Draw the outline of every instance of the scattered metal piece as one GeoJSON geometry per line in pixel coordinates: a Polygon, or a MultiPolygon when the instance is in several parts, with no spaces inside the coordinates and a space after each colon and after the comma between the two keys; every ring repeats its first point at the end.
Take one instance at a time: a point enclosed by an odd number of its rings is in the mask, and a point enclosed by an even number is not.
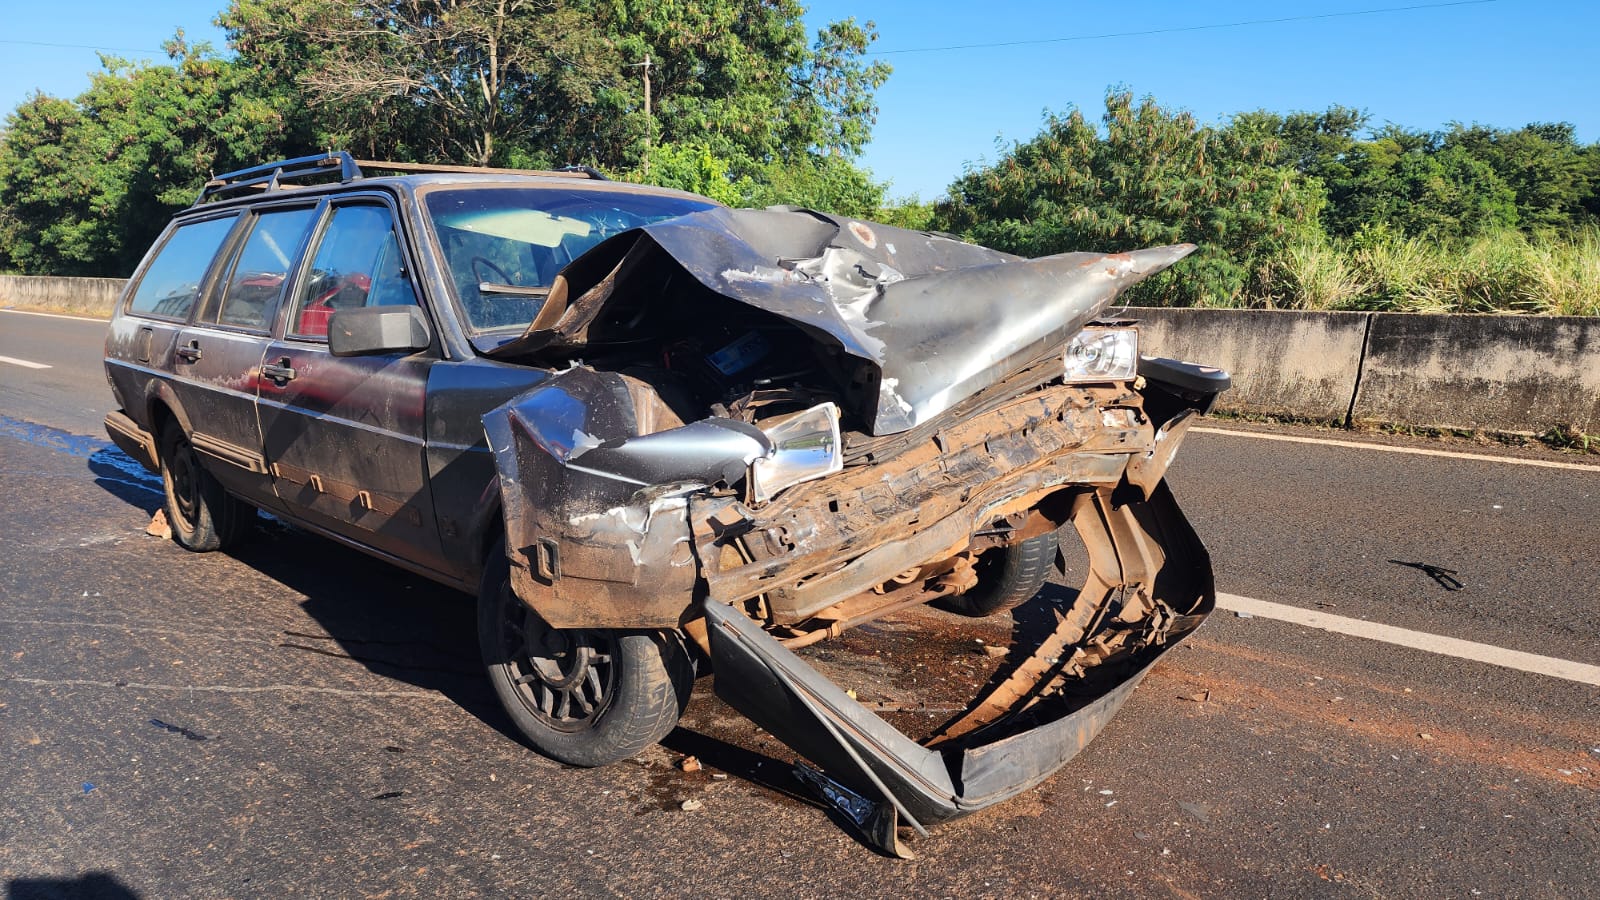
{"type": "Polygon", "coordinates": [[[1393,559],[1389,559],[1391,564],[1418,569],[1428,576],[1447,591],[1453,592],[1462,590],[1465,584],[1455,577],[1459,574],[1456,570],[1452,570],[1426,563],[1418,562],[1410,562],[1393,559]]]}
{"type": "Polygon", "coordinates": [[[208,737],[185,727],[167,723],[158,719],[150,719],[149,722],[152,726],[170,733],[179,734],[189,740],[196,741],[206,741],[208,737]]]}
{"type": "Polygon", "coordinates": [[[830,778],[821,771],[803,762],[797,762],[793,771],[796,778],[811,788],[827,803],[857,827],[870,845],[898,858],[915,859],[915,854],[899,839],[896,808],[888,802],[875,802],[853,791],[830,778]]]}

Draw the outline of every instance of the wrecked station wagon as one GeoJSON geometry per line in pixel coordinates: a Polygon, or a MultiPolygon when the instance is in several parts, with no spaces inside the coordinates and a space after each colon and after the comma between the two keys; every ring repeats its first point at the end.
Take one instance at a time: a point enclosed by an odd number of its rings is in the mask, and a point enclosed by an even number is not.
{"type": "Polygon", "coordinates": [[[1184,257],[1191,245],[1025,259],[931,234],[789,208],[738,211],[683,192],[609,182],[592,172],[531,173],[365,162],[337,153],[275,163],[214,178],[161,235],[129,283],[109,330],[105,363],[118,408],[105,423],[117,445],[162,477],[173,539],[193,551],[218,550],[245,535],[258,509],[477,597],[483,662],[508,715],[535,748],[563,762],[591,767],[629,757],[663,738],[678,721],[696,671],[714,670],[717,694],[808,760],[795,771],[885,852],[906,854],[896,827],[924,828],[1018,794],[1048,777],[1094,736],[1159,655],[1199,624],[1214,599],[1209,560],[1163,480],[1186,429],[1229,382],[1217,369],[1139,355],[1135,326],[1106,316],[1121,290],[1184,257]],[[930,603],[956,615],[995,616],[1031,599],[1058,565],[1064,534],[1078,535],[1087,553],[1082,588],[1037,647],[1019,648],[964,711],[915,741],[809,666],[796,650],[887,614],[930,603]]]}

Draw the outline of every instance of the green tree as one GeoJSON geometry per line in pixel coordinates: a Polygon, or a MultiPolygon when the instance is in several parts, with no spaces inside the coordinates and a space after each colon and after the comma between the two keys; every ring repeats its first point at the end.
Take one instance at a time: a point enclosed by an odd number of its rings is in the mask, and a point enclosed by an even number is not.
{"type": "Polygon", "coordinates": [[[1515,192],[1498,176],[1492,166],[1460,145],[1443,145],[1435,135],[1387,126],[1371,140],[1358,143],[1350,155],[1345,176],[1329,182],[1330,206],[1327,222],[1330,233],[1349,236],[1365,228],[1384,227],[1406,235],[1444,238],[1473,235],[1517,224],[1518,213],[1515,192]]]}
{"type": "Polygon", "coordinates": [[[1585,217],[1584,201],[1593,194],[1594,188],[1572,125],[1566,123],[1529,125],[1515,131],[1475,125],[1468,127],[1458,123],[1451,126],[1440,141],[1441,153],[1458,149],[1485,163],[1514,194],[1518,223],[1527,229],[1570,228],[1585,217]]]}
{"type": "Polygon", "coordinates": [[[1130,92],[1109,92],[1099,130],[1078,110],[1048,118],[1040,136],[1013,146],[992,166],[971,170],[951,186],[948,199],[937,205],[933,225],[985,244],[1031,257],[1073,250],[1117,251],[1185,241],[1198,243],[1201,249],[1167,276],[1140,285],[1140,300],[1171,304],[1224,303],[1244,292],[1273,250],[1315,228],[1323,196],[1317,181],[1281,165],[1265,143],[1238,130],[1200,126],[1189,113],[1164,110],[1151,97],[1135,102],[1130,92]]]}
{"type": "Polygon", "coordinates": [[[330,116],[330,131],[372,146],[410,148],[436,158],[486,165],[505,161],[514,149],[538,155],[538,141],[517,148],[515,137],[546,127],[555,117],[591,106],[600,83],[615,76],[618,60],[589,17],[577,5],[556,0],[235,0],[219,19],[242,59],[304,89],[310,101],[330,116]]]}
{"type": "Polygon", "coordinates": [[[103,56],[104,71],[94,76],[90,88],[72,102],[37,94],[11,114],[0,150],[0,246],[14,267],[26,272],[50,274],[127,275],[175,210],[191,203],[209,175],[282,155],[285,145],[295,141],[295,118],[269,100],[255,95],[248,73],[212,53],[207,46],[186,44],[181,34],[167,45],[172,64],[135,64],[103,56]]]}
{"type": "Polygon", "coordinates": [[[888,65],[863,61],[874,32],[849,20],[828,24],[809,44],[799,4],[790,0],[679,0],[670,4],[635,0],[234,0],[220,18],[241,60],[271,82],[298,86],[314,105],[322,131],[337,143],[386,149],[402,158],[529,166],[583,163],[618,172],[647,168],[648,146],[701,147],[728,164],[731,178],[753,177],[773,160],[832,154],[853,158],[868,139],[876,111],[872,94],[888,75],[888,65]]]}

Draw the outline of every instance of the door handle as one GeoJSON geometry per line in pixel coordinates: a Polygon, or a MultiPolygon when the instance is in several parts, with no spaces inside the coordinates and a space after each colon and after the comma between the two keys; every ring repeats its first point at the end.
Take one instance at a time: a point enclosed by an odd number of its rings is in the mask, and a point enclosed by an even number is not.
{"type": "Polygon", "coordinates": [[[296,377],[296,371],[292,366],[290,357],[283,357],[275,364],[263,364],[260,368],[260,373],[266,377],[281,385],[296,377]]]}
{"type": "Polygon", "coordinates": [[[175,355],[185,361],[192,362],[200,360],[203,355],[197,340],[189,342],[189,345],[176,348],[175,355]]]}

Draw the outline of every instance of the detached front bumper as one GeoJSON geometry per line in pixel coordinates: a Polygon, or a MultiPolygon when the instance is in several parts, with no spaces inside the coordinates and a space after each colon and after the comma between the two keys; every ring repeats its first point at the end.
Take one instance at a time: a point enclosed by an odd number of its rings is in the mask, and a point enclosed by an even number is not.
{"type": "Polygon", "coordinates": [[[1214,606],[1214,591],[1209,557],[1163,482],[1145,498],[1116,505],[1107,492],[1082,499],[1073,518],[1090,554],[1090,570],[1085,587],[1052,634],[985,697],[923,745],[911,740],[815,671],[736,608],[716,602],[705,603],[718,696],[828,773],[801,772],[884,853],[909,857],[895,830],[899,820],[919,830],[1003,801],[1043,781],[1097,736],[1152,665],[1196,627],[1214,606]]]}

